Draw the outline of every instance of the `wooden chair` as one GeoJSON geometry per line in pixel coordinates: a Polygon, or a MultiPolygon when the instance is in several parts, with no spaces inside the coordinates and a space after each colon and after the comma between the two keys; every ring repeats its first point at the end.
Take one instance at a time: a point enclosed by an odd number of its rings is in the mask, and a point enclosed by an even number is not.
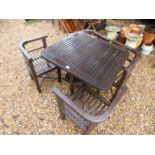
{"type": "Polygon", "coordinates": [[[45,78],[49,78],[50,77],[46,76],[47,73],[56,69],[57,70],[58,78],[58,82],[61,82],[61,70],[53,64],[49,62],[48,62],[40,56],[38,56],[34,58],[33,59],[32,55],[29,53],[40,49],[45,49],[47,46],[46,40],[47,36],[46,35],[44,36],[39,37],[29,40],[23,41],[19,43],[19,48],[24,58],[24,60],[26,64],[29,74],[31,78],[35,82],[38,92],[41,93],[41,85],[43,81],[45,78]],[[26,45],[33,42],[37,41],[41,39],[43,46],[36,49],[31,50],[27,50],[25,47],[25,45],[26,45]],[[40,81],[39,82],[39,77],[43,79],[40,81]]]}
{"type": "Polygon", "coordinates": [[[56,95],[57,99],[57,103],[59,108],[60,116],[64,120],[66,116],[80,128],[84,130],[84,134],[89,134],[94,128],[99,123],[105,120],[109,117],[111,113],[118,103],[122,96],[128,88],[125,85],[127,75],[127,71],[125,70],[120,78],[116,80],[117,85],[113,86],[114,88],[115,86],[115,90],[116,91],[112,92],[112,98],[108,99],[102,96],[98,93],[86,85],[84,84],[79,87],[76,87],[73,93],[73,94],[67,96],[62,93],[61,91],[56,88],[52,90],[55,95],[56,95]]]}

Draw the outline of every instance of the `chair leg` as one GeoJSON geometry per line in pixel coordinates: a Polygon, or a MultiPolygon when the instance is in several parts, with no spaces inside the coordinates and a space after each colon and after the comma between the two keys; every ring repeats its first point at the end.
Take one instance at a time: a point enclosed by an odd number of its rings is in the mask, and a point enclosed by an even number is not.
{"type": "Polygon", "coordinates": [[[31,80],[34,80],[33,76],[32,76],[30,72],[29,74],[31,78],[31,80]]]}
{"type": "Polygon", "coordinates": [[[61,77],[61,69],[57,68],[58,80],[59,84],[60,83],[62,82],[61,77]]]}
{"type": "Polygon", "coordinates": [[[97,89],[96,92],[99,96],[100,95],[100,91],[101,90],[97,89]]]}
{"type": "Polygon", "coordinates": [[[34,81],[35,81],[36,87],[39,93],[41,93],[42,92],[40,86],[39,82],[37,77],[33,77],[34,81]]]}
{"type": "Polygon", "coordinates": [[[70,78],[69,88],[70,86],[69,90],[70,88],[70,94],[71,96],[74,92],[74,77],[72,75],[70,78]]]}
{"type": "Polygon", "coordinates": [[[83,135],[87,135],[91,133],[90,132],[97,126],[97,123],[91,123],[90,127],[83,133],[83,135]]]}
{"type": "Polygon", "coordinates": [[[65,116],[62,110],[62,103],[61,105],[62,100],[58,97],[57,98],[57,102],[59,110],[60,116],[60,117],[63,121],[65,118],[65,116]]]}
{"type": "Polygon", "coordinates": [[[60,118],[63,120],[65,120],[65,116],[61,109],[59,107],[60,118]]]}

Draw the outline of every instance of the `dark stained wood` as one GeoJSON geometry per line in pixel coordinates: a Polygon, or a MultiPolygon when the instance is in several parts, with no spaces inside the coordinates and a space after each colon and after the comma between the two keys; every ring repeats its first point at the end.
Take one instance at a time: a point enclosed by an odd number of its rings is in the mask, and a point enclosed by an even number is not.
{"type": "Polygon", "coordinates": [[[41,93],[41,85],[38,78],[41,77],[42,77],[44,81],[45,77],[46,76],[42,76],[44,75],[51,71],[55,70],[56,69],[57,69],[58,77],[58,81],[61,82],[61,73],[60,68],[56,67],[55,65],[50,62],[49,62],[40,56],[35,58],[32,58],[31,54],[30,56],[30,52],[35,51],[42,48],[46,48],[47,47],[46,40],[47,36],[45,35],[46,36],[39,37],[29,40],[24,41],[19,43],[19,48],[24,58],[24,60],[30,76],[32,80],[34,80],[35,83],[37,88],[38,92],[41,93]],[[28,51],[25,47],[25,45],[35,41],[37,41],[38,40],[42,40],[42,42],[43,46],[32,50],[30,51],[28,51]]]}
{"type": "Polygon", "coordinates": [[[120,48],[119,46],[113,44],[106,41],[93,36],[92,35],[87,33],[87,32],[82,31],[80,32],[74,33],[65,38],[42,51],[42,57],[51,62],[70,73],[70,74],[84,82],[89,84],[94,87],[100,89],[106,89],[110,87],[116,78],[116,77],[118,73],[122,68],[129,55],[128,51],[124,48],[120,48]]]}
{"type": "Polygon", "coordinates": [[[128,50],[129,53],[132,54],[133,54],[133,58],[131,59],[132,58],[128,58],[126,61],[130,62],[128,66],[126,66],[126,70],[128,70],[128,76],[129,74],[130,76],[129,72],[130,74],[131,72],[135,66],[136,62],[141,58],[141,55],[140,48],[135,49],[131,48],[124,44],[115,40],[111,41],[107,38],[105,38],[107,37],[100,34],[95,31],[91,30],[85,30],[83,31],[94,36],[108,42],[112,42],[111,43],[116,45],[120,47],[119,48],[125,49],[128,50]]]}
{"type": "Polygon", "coordinates": [[[67,117],[80,128],[84,130],[84,134],[88,134],[96,127],[97,123],[99,123],[106,120],[110,115],[118,103],[124,93],[126,92],[127,88],[125,85],[127,76],[128,75],[126,70],[125,69],[119,81],[119,85],[116,87],[116,91],[112,93],[112,98],[109,100],[98,94],[93,90],[89,87],[83,84],[81,86],[77,87],[76,88],[72,94],[67,96],[62,93],[61,91],[56,88],[55,87],[52,91],[56,96],[61,118],[64,119],[66,115],[66,117],[67,117]]]}

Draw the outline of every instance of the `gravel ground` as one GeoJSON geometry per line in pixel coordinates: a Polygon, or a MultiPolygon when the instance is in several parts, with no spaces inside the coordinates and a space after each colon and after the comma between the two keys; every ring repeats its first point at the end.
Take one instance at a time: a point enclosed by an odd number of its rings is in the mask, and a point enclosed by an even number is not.
{"type": "MultiPolygon", "coordinates": [[[[43,85],[42,89],[43,93],[39,94],[36,90],[34,83],[30,79],[29,75],[27,71],[21,54],[18,48],[19,41],[45,34],[48,34],[48,45],[51,44],[66,36],[56,28],[52,27],[51,21],[43,21],[35,23],[31,25],[25,25],[23,20],[0,20],[0,51],[1,55],[0,60],[0,127],[0,134],[81,134],[81,130],[76,128],[69,120],[62,121],[59,117],[58,109],[57,107],[55,97],[51,92],[51,88],[55,86],[65,91],[69,86],[64,82],[60,84],[53,80],[46,80],[43,85]]],[[[120,102],[109,119],[99,125],[92,133],[93,134],[155,134],[155,94],[154,96],[155,88],[155,52],[152,52],[152,54],[148,56],[143,56],[136,66],[127,84],[129,89],[120,102]]]]}

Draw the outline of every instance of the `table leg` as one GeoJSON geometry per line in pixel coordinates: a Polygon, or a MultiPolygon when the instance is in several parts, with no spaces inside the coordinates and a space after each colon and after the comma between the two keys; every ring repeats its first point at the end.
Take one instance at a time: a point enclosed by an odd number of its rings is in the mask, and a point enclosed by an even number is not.
{"type": "Polygon", "coordinates": [[[100,94],[100,89],[97,89],[96,92],[99,96],[100,94]]]}
{"type": "Polygon", "coordinates": [[[74,84],[73,86],[74,82],[74,78],[71,74],[70,81],[70,94],[71,96],[74,92],[74,84]]]}

